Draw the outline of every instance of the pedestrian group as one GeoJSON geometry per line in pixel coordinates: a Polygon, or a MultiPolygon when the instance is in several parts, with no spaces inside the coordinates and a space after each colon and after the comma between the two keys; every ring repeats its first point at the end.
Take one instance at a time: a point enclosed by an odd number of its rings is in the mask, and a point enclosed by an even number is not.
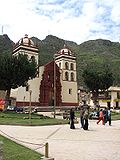
{"type": "Polygon", "coordinates": [[[101,120],[103,125],[105,125],[107,122],[108,120],[110,127],[111,125],[111,113],[110,109],[107,109],[107,106],[104,110],[102,109],[100,110],[99,115],[99,120],[97,122],[98,125],[101,120]]]}
{"type": "MultiPolygon", "coordinates": [[[[85,130],[88,130],[88,127],[89,123],[88,125],[89,113],[89,107],[84,101],[84,104],[80,106],[80,125],[82,126],[79,126],[85,130]]],[[[109,108],[108,110],[107,106],[105,109],[100,109],[100,111],[98,111],[98,118],[99,116],[97,123],[98,125],[100,121],[102,121],[102,125],[105,125],[107,122],[108,120],[110,127],[111,125],[111,112],[109,108]]],[[[71,108],[70,113],[70,129],[75,129],[74,121],[75,119],[75,115],[74,110],[75,109],[71,108]]]]}

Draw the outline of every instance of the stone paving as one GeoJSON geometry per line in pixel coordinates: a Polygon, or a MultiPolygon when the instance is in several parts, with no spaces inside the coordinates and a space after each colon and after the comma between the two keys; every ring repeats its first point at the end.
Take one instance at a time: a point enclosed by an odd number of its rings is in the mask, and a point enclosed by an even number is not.
{"type": "Polygon", "coordinates": [[[49,156],[53,158],[55,158],[55,160],[120,160],[120,121],[112,121],[112,126],[109,126],[107,123],[104,127],[101,123],[98,125],[96,124],[96,120],[90,120],[89,123],[89,130],[85,132],[82,128],[81,129],[79,124],[75,124],[76,128],[77,129],[73,130],[70,129],[68,124],[66,125],[43,126],[14,126],[0,125],[0,130],[1,130],[0,134],[4,134],[5,133],[12,137],[19,140],[27,142],[30,142],[31,144],[27,144],[19,141],[18,142],[41,153],[45,154],[45,148],[38,144],[45,144],[47,141],[49,145],[49,156]],[[31,143],[35,143],[37,145],[34,145],[31,143]]]}

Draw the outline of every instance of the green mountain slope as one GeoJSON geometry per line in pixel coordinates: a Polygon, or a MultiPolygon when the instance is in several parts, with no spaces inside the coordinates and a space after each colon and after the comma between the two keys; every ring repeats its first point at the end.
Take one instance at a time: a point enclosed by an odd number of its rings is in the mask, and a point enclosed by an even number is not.
{"type": "MultiPolygon", "coordinates": [[[[38,38],[34,37],[32,37],[32,39],[34,42],[34,43],[38,45],[39,49],[39,61],[40,65],[43,65],[47,63],[51,60],[53,60],[53,58],[54,54],[58,52],[62,47],[63,49],[64,44],[67,44],[70,49],[74,52],[77,58],[77,71],[78,77],[77,75],[79,85],[84,85],[82,75],[82,73],[86,65],[86,64],[91,63],[89,64],[96,62],[96,63],[101,62],[109,64],[112,69],[115,78],[114,83],[114,85],[120,85],[120,43],[116,42],[112,42],[108,40],[99,39],[95,40],[90,40],[80,44],[81,45],[76,44],[76,43],[71,41],[67,41],[51,35],[49,35],[43,40],[39,40],[38,38]]],[[[8,52],[12,50],[13,43],[6,34],[7,38],[4,37],[4,35],[2,36],[0,36],[0,54],[3,53],[8,52]]]]}
{"type": "MultiPolygon", "coordinates": [[[[78,69],[78,78],[82,78],[82,71],[87,63],[91,63],[90,64],[94,62],[102,62],[108,64],[112,69],[113,74],[115,78],[114,83],[114,85],[119,85],[120,83],[120,50],[120,43],[112,42],[108,40],[97,39],[97,40],[88,41],[81,44],[79,46],[78,52],[76,52],[77,56],[78,64],[77,63],[78,69]]],[[[82,79],[81,80],[83,83],[82,79]]]]}
{"type": "Polygon", "coordinates": [[[5,34],[4,35],[0,35],[0,54],[8,53],[12,53],[14,42],[10,40],[8,36],[5,34]]]}

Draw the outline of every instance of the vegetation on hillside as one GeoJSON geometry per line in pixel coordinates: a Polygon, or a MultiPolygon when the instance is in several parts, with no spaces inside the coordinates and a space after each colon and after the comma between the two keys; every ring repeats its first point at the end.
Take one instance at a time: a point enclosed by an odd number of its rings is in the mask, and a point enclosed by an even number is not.
{"type": "Polygon", "coordinates": [[[0,35],[0,54],[12,53],[14,42],[12,42],[6,34],[2,35],[4,36],[0,35]]]}
{"type": "MultiPolygon", "coordinates": [[[[49,35],[43,40],[39,40],[38,38],[34,37],[32,37],[33,40],[35,44],[37,44],[39,48],[39,64],[42,65],[43,65],[49,62],[49,61],[53,60],[53,55],[58,52],[62,47],[63,49],[64,44],[67,44],[70,49],[74,52],[77,58],[77,74],[78,82],[79,86],[85,85],[83,79],[82,75],[86,65],[89,64],[102,62],[101,63],[107,64],[111,66],[114,79],[114,83],[112,84],[120,86],[120,43],[116,42],[112,42],[108,40],[99,39],[95,40],[90,40],[83,43],[79,45],[73,42],[64,40],[54,36],[50,35],[49,35]]],[[[0,43],[1,53],[2,53],[8,50],[8,49],[10,47],[11,49],[11,45],[10,45],[12,41],[8,39],[6,39],[6,44],[8,44],[8,48],[6,46],[6,50],[2,43],[3,39],[0,39],[0,43]],[[9,41],[10,43],[7,42],[9,41]]]]}
{"type": "Polygon", "coordinates": [[[42,41],[43,43],[39,46],[40,64],[42,64],[42,65],[53,59],[53,55],[62,48],[63,48],[64,44],[67,44],[70,49],[74,52],[77,58],[77,74],[78,82],[79,86],[85,85],[84,82],[82,75],[84,70],[86,66],[87,65],[95,63],[101,63],[109,65],[111,67],[114,79],[113,85],[120,85],[120,43],[116,42],[112,42],[108,40],[99,39],[95,40],[91,40],[78,45],[75,43],[70,41],[66,41],[62,39],[60,39],[54,36],[50,35],[49,35],[42,41]]]}
{"type": "Polygon", "coordinates": [[[83,78],[86,85],[92,93],[94,102],[95,106],[96,105],[98,97],[100,91],[105,92],[111,85],[112,87],[113,82],[114,78],[113,80],[113,75],[112,73],[109,65],[100,63],[98,64],[94,63],[94,64],[87,65],[84,71],[83,72],[83,78]]]}

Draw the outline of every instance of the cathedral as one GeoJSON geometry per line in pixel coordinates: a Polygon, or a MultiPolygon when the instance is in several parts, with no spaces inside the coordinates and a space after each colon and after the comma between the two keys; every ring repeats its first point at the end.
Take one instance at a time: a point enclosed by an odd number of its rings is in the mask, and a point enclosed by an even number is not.
{"type": "Polygon", "coordinates": [[[31,102],[31,106],[47,106],[45,107],[53,106],[54,104],[59,107],[64,106],[78,106],[78,96],[77,81],[76,62],[76,58],[75,56],[69,48],[65,45],[63,47],[60,51],[56,52],[57,54],[54,55],[54,60],[49,62],[43,66],[39,66],[38,63],[38,49],[37,47],[32,40],[27,36],[29,35],[25,35],[23,39],[22,37],[15,45],[13,51],[13,55],[23,54],[27,54],[29,59],[30,58],[35,58],[36,61],[38,66],[38,73],[36,77],[36,78],[29,80],[26,87],[21,87],[14,89],[11,90],[11,98],[14,99],[16,107],[17,106],[29,106],[30,101],[31,102]]]}

